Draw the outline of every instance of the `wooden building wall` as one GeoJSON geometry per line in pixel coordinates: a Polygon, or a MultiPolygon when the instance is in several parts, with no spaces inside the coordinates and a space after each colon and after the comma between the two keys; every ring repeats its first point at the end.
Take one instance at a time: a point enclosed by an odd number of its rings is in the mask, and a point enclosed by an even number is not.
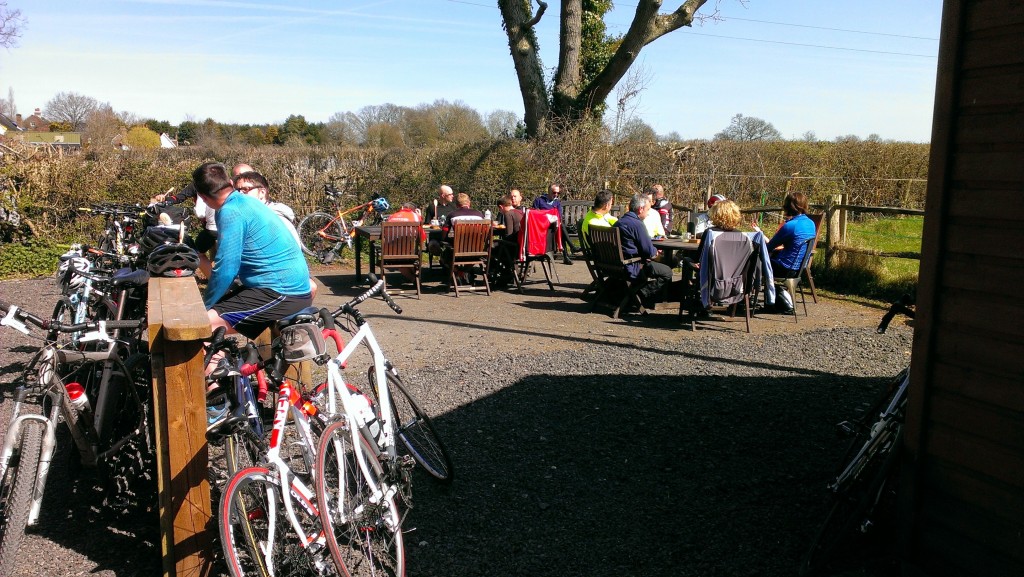
{"type": "Polygon", "coordinates": [[[900,522],[901,551],[908,574],[942,576],[1024,577],[1024,0],[946,0],[943,15],[920,280],[906,440],[908,460],[902,483],[900,522]]]}

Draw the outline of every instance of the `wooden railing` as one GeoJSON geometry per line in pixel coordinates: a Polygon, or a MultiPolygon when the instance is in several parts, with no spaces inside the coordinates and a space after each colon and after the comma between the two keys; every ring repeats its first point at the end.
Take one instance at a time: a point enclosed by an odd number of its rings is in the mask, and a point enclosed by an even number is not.
{"type": "Polygon", "coordinates": [[[203,340],[211,337],[211,327],[194,278],[154,278],[150,278],[148,290],[148,324],[153,384],[153,418],[155,423],[163,573],[165,577],[205,577],[212,574],[214,547],[210,489],[207,473],[208,453],[206,438],[206,413],[203,340]]]}

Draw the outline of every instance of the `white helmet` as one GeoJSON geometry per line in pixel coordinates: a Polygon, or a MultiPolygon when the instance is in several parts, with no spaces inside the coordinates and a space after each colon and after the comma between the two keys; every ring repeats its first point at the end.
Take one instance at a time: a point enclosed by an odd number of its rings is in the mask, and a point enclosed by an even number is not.
{"type": "Polygon", "coordinates": [[[57,273],[58,283],[65,288],[77,289],[83,287],[87,279],[80,275],[74,273],[88,273],[91,269],[91,264],[89,260],[79,255],[66,255],[61,257],[57,273]],[[74,271],[71,275],[67,275],[69,268],[74,271]]]}

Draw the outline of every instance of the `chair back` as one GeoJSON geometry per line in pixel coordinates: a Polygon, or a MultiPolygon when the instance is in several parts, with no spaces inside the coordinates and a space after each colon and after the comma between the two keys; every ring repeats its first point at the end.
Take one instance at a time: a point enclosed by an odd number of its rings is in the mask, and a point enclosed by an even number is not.
{"type": "Polygon", "coordinates": [[[387,221],[381,224],[381,238],[380,242],[381,252],[381,260],[385,263],[393,261],[405,261],[420,258],[421,244],[421,225],[415,222],[387,221]]]}
{"type": "Polygon", "coordinates": [[[596,270],[607,274],[618,275],[624,274],[627,265],[640,260],[636,258],[628,259],[624,257],[621,244],[620,229],[616,227],[589,227],[590,250],[596,270]]]}
{"type": "Polygon", "coordinates": [[[453,248],[453,264],[456,265],[482,262],[486,264],[490,257],[492,234],[492,222],[488,220],[456,220],[453,224],[454,237],[452,242],[453,248]]]}
{"type": "Polygon", "coordinates": [[[525,209],[519,236],[519,261],[524,262],[533,257],[542,257],[560,248],[561,244],[560,229],[558,222],[559,215],[557,209],[525,209]]]}
{"type": "Polygon", "coordinates": [[[730,305],[744,300],[744,295],[751,290],[752,276],[756,267],[758,254],[750,238],[742,232],[725,232],[715,236],[711,244],[705,248],[710,251],[708,255],[709,272],[708,283],[708,296],[711,303],[730,305]]]}

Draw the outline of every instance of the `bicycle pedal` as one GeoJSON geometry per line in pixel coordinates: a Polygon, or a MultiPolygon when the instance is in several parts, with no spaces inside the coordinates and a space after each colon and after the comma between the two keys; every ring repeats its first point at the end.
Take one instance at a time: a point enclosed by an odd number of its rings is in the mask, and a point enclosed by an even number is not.
{"type": "Polygon", "coordinates": [[[412,456],[408,455],[402,455],[399,459],[399,465],[401,469],[407,470],[411,470],[415,467],[416,463],[412,456]]]}

